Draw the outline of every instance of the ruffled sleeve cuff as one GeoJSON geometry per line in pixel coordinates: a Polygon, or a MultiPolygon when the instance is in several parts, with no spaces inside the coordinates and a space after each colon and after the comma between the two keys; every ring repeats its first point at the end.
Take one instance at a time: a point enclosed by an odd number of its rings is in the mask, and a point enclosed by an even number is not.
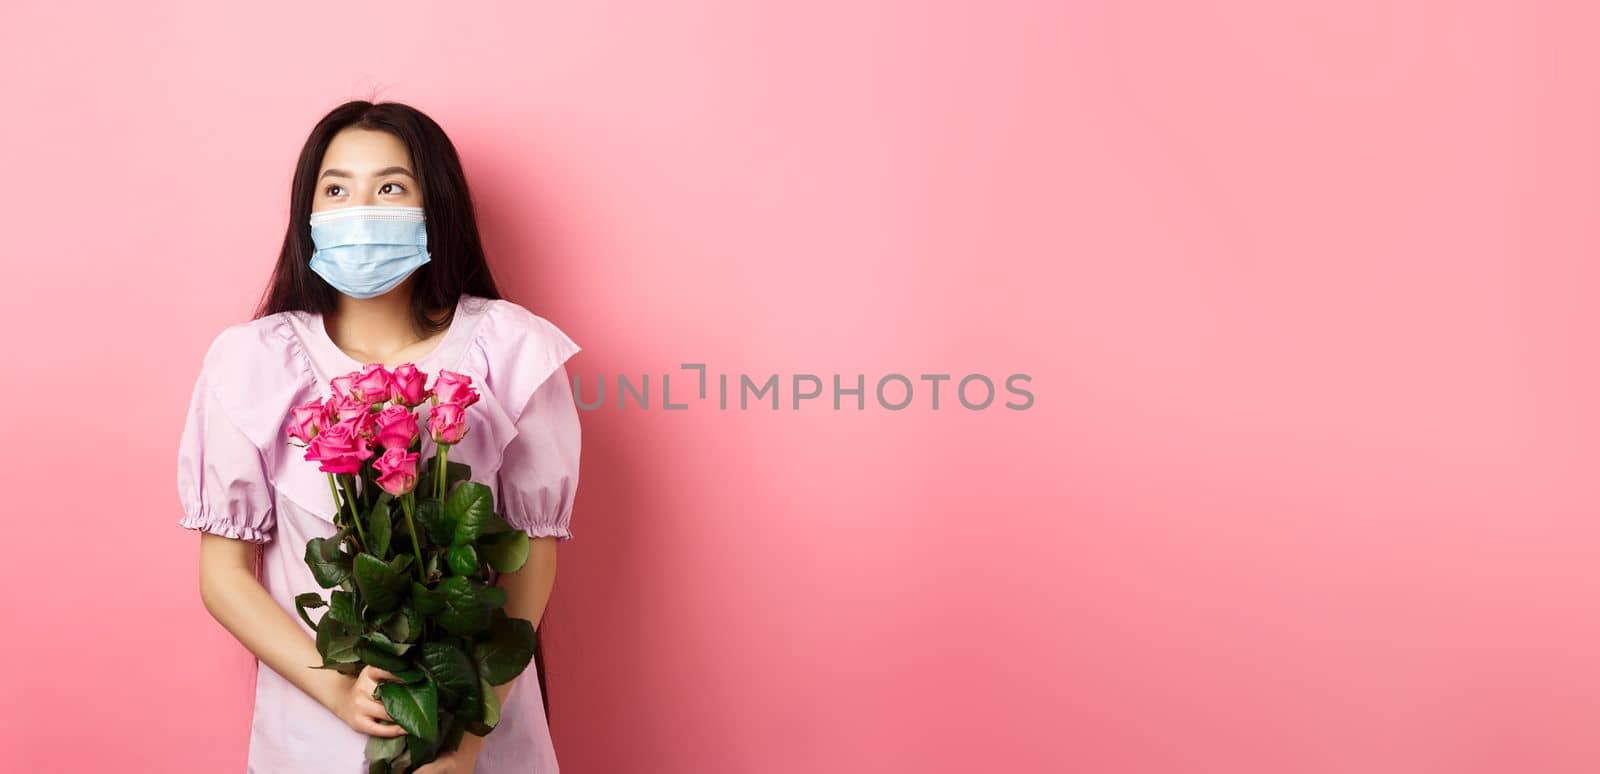
{"type": "Polygon", "coordinates": [[[250,363],[250,344],[256,333],[248,324],[231,326],[218,335],[209,349],[193,387],[177,453],[176,485],[183,516],[178,522],[180,526],[255,543],[271,542],[276,524],[273,491],[260,445],[252,439],[221,397],[221,388],[249,379],[250,372],[238,372],[231,364],[250,363]]]}
{"type": "Polygon", "coordinates": [[[259,544],[269,543],[272,539],[271,531],[253,526],[236,517],[230,517],[207,508],[202,508],[183,517],[179,522],[179,526],[189,529],[215,534],[231,538],[259,544]]]}
{"type": "Polygon", "coordinates": [[[501,508],[507,522],[533,537],[553,537],[565,542],[573,537],[570,524],[579,478],[581,436],[576,406],[565,366],[559,366],[532,395],[516,421],[517,432],[506,447],[499,473],[501,508]]]}

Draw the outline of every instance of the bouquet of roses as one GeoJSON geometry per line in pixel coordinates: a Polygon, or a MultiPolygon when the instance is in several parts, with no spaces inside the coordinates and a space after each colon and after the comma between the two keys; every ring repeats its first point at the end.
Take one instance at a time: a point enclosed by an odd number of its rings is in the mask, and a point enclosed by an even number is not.
{"type": "Polygon", "coordinates": [[[532,622],[505,614],[506,593],[494,584],[499,574],[517,571],[529,557],[529,537],[495,513],[491,488],[470,478],[470,466],[448,459],[449,450],[468,434],[465,409],[480,399],[468,376],[441,369],[432,387],[425,388],[427,375],[408,362],[391,370],[377,363],[332,380],[332,395],[294,407],[287,435],[327,476],[336,509],[334,536],[308,540],[304,558],[321,588],[331,589],[328,599],[316,591],[296,596],[298,614],[314,629],[323,668],[353,675],[369,664],[396,674],[397,680],[380,682],[377,696],[405,736],[369,738],[366,753],[370,774],[407,771],[457,747],[466,731],[485,736],[498,724],[500,707],[493,687],[511,681],[528,666],[537,642],[532,622]],[[422,437],[415,409],[427,402],[431,407],[426,430],[437,448],[433,457],[419,466],[422,437]],[[323,607],[328,610],[314,623],[306,610],[323,607]]]}

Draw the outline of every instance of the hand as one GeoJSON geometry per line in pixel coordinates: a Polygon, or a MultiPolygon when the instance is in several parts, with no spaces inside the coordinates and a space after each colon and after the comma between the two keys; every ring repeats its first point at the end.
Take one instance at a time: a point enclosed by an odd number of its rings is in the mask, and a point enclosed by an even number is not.
{"type": "Polygon", "coordinates": [[[477,753],[473,750],[459,748],[449,752],[441,754],[432,761],[414,770],[412,774],[470,774],[474,772],[477,753]]]}
{"type": "Polygon", "coordinates": [[[405,735],[404,729],[393,723],[381,701],[372,697],[380,680],[397,680],[396,676],[385,670],[367,664],[351,683],[347,691],[339,697],[334,713],[352,728],[360,733],[378,737],[393,737],[405,735]]]}

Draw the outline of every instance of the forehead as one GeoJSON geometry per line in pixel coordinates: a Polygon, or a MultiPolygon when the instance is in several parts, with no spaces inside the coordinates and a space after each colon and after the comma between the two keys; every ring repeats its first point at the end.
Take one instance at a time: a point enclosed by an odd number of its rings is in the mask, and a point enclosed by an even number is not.
{"type": "Polygon", "coordinates": [[[348,128],[337,133],[324,153],[319,172],[332,168],[345,170],[357,175],[368,174],[380,169],[393,166],[411,167],[408,149],[398,137],[386,131],[348,128]]]}

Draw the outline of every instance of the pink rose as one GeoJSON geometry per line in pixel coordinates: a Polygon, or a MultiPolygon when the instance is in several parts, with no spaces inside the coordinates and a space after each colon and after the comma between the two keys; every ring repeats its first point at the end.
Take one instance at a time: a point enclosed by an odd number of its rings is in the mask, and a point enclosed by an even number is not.
{"type": "Polygon", "coordinates": [[[290,437],[307,444],[316,436],[319,427],[324,425],[324,417],[326,412],[322,398],[317,398],[292,409],[290,425],[287,432],[290,437]]]}
{"type": "Polygon", "coordinates": [[[376,428],[375,435],[377,443],[387,449],[407,450],[419,435],[416,417],[409,408],[401,405],[389,405],[376,415],[376,428]]]}
{"type": "Polygon", "coordinates": [[[308,444],[305,459],[320,462],[319,470],[331,473],[358,473],[364,460],[371,457],[373,453],[359,432],[358,420],[345,420],[325,428],[308,444]]]}
{"type": "Polygon", "coordinates": [[[377,414],[371,410],[363,409],[352,419],[346,420],[353,422],[357,431],[358,435],[370,443],[375,443],[378,426],[377,414]]]}
{"type": "Polygon", "coordinates": [[[353,395],[367,404],[381,403],[389,399],[392,388],[392,375],[381,363],[366,364],[356,376],[353,385],[353,395]]]}
{"type": "Polygon", "coordinates": [[[428,395],[425,385],[427,374],[417,369],[413,363],[405,363],[397,367],[391,374],[392,379],[390,399],[409,408],[413,408],[423,402],[428,395]]]}
{"type": "Polygon", "coordinates": [[[338,421],[346,421],[368,412],[370,408],[368,404],[358,398],[346,395],[337,394],[329,400],[338,421]]]}
{"type": "Polygon", "coordinates": [[[439,404],[455,404],[464,409],[479,401],[479,395],[471,386],[471,376],[441,369],[435,381],[433,392],[439,404]]]}
{"type": "Polygon", "coordinates": [[[334,400],[358,400],[355,391],[355,382],[359,376],[359,372],[352,372],[334,378],[330,380],[334,400]]]}
{"type": "Polygon", "coordinates": [[[383,489],[393,495],[399,496],[411,492],[417,483],[417,466],[420,454],[413,452],[406,452],[397,447],[389,448],[373,462],[374,469],[380,474],[375,481],[383,489]]]}
{"type": "Polygon", "coordinates": [[[317,423],[318,429],[329,427],[337,423],[340,419],[336,401],[332,400],[328,400],[322,404],[322,414],[317,423]]]}
{"type": "Polygon", "coordinates": [[[465,407],[458,403],[439,403],[433,407],[428,423],[431,436],[437,444],[455,444],[464,438],[467,432],[465,407]]]}

